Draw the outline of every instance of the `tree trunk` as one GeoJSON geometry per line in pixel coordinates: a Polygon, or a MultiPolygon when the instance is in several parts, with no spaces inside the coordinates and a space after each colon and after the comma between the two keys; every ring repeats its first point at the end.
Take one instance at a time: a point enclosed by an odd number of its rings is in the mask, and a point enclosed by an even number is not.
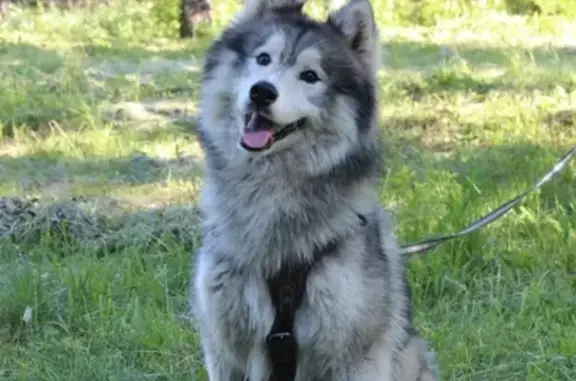
{"type": "Polygon", "coordinates": [[[212,19],[211,14],[212,9],[211,4],[211,0],[180,0],[180,38],[194,37],[195,33],[195,27],[199,24],[203,22],[211,23],[212,19]]]}

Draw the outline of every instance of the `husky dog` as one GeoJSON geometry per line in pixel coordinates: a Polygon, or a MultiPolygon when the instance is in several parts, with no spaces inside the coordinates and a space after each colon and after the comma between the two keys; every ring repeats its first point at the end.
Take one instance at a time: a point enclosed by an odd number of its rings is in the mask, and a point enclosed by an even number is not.
{"type": "Polygon", "coordinates": [[[369,0],[352,0],[333,12],[325,22],[315,21],[302,14],[302,0],[248,0],[236,18],[208,50],[203,75],[200,100],[199,138],[206,157],[206,169],[200,206],[203,214],[201,246],[196,253],[191,303],[210,381],[261,381],[287,379],[271,355],[270,337],[280,314],[287,314],[270,281],[288,269],[305,268],[304,274],[285,283],[294,296],[289,326],[281,338],[290,337],[293,369],[292,381],[433,381],[438,379],[434,355],[412,326],[410,293],[404,266],[388,215],[377,203],[377,185],[382,165],[382,152],[377,123],[377,73],[380,52],[378,32],[369,0]]]}

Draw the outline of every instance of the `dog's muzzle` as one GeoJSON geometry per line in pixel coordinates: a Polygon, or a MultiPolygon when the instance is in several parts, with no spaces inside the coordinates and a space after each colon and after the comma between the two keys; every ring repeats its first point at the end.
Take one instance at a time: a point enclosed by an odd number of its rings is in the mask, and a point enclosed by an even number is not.
{"type": "Polygon", "coordinates": [[[268,113],[268,108],[278,99],[278,92],[274,85],[266,81],[259,81],[250,88],[249,94],[252,111],[245,116],[245,124],[240,141],[240,145],[245,149],[252,152],[259,151],[263,151],[271,148],[274,143],[285,138],[305,125],[305,119],[300,119],[293,123],[282,126],[275,123],[271,118],[266,116],[268,113]]]}

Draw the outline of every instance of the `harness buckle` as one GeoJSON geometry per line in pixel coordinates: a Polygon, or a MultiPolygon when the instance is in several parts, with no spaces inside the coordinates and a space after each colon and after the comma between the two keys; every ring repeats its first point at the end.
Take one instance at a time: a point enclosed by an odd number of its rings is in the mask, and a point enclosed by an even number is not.
{"type": "Polygon", "coordinates": [[[296,363],[297,344],[292,334],[288,332],[280,332],[268,335],[267,340],[267,347],[271,362],[274,364],[296,363]]]}

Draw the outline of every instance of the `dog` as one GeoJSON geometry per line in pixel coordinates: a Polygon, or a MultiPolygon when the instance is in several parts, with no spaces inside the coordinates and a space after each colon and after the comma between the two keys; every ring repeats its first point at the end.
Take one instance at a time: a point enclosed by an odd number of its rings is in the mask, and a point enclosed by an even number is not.
{"type": "Polygon", "coordinates": [[[406,279],[404,261],[394,235],[392,219],[378,203],[377,193],[378,181],[384,167],[382,143],[378,127],[377,71],[380,64],[379,35],[369,0],[350,0],[323,21],[312,20],[302,12],[303,2],[291,0],[247,0],[240,12],[208,49],[204,64],[199,101],[198,138],[205,155],[205,172],[200,200],[202,238],[194,259],[190,303],[209,381],[438,381],[436,357],[412,325],[410,289],[406,279]]]}

